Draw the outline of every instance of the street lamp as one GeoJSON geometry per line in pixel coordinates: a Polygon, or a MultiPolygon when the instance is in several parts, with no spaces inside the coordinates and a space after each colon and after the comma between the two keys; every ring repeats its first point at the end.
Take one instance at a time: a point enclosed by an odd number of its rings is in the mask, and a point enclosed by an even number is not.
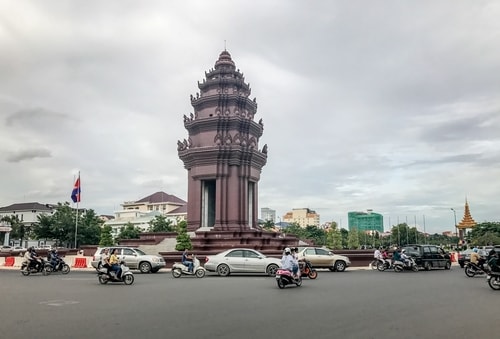
{"type": "Polygon", "coordinates": [[[455,232],[457,239],[457,251],[458,249],[459,241],[458,232],[457,225],[456,216],[456,212],[454,208],[451,208],[452,212],[453,210],[454,216],[455,228],[456,234],[455,232]]]}

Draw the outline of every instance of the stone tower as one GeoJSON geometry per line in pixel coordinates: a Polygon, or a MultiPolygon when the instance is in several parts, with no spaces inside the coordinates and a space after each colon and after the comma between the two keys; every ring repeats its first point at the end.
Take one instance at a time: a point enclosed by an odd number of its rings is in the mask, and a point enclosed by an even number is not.
{"type": "Polygon", "coordinates": [[[188,139],[178,143],[178,154],[188,172],[188,205],[187,209],[188,231],[194,231],[201,227],[209,227],[221,231],[244,231],[257,227],[258,211],[258,183],[261,171],[267,160],[267,144],[259,151],[258,143],[263,131],[262,118],[257,124],[254,120],[257,109],[256,99],[250,100],[251,88],[235,65],[230,55],[225,49],[220,55],[213,69],[205,73],[205,79],[198,83],[199,92],[195,96],[191,95],[191,104],[194,110],[189,117],[184,114],[184,125],[188,133],[188,139]]]}

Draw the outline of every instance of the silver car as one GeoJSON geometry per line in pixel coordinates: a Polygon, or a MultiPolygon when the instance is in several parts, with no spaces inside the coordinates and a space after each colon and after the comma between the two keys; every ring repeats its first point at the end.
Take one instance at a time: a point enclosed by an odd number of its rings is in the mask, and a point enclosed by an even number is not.
{"type": "MultiPolygon", "coordinates": [[[[137,248],[127,247],[113,246],[115,247],[109,247],[110,251],[108,252],[111,253],[113,249],[117,250],[117,255],[119,259],[125,261],[125,265],[131,269],[138,269],[142,273],[156,273],[162,268],[166,266],[164,258],[160,256],[156,255],[148,255],[142,251],[137,248]]],[[[106,247],[99,247],[93,257],[91,264],[94,268],[100,267],[102,254],[106,247]]]]}
{"type": "Polygon", "coordinates": [[[277,270],[281,265],[280,259],[265,256],[265,255],[253,249],[239,248],[233,248],[217,254],[206,257],[204,266],[207,271],[213,272],[217,272],[219,276],[227,276],[232,273],[264,273],[270,276],[275,276],[277,270]]]}

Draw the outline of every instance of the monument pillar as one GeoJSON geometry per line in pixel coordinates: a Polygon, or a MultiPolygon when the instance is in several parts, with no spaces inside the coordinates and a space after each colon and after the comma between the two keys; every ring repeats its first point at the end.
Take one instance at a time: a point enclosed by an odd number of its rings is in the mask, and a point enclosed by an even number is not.
{"type": "Polygon", "coordinates": [[[258,143],[263,131],[262,119],[257,122],[253,121],[258,107],[256,101],[249,98],[251,91],[242,74],[235,66],[230,54],[225,49],[219,56],[214,68],[205,73],[205,79],[197,84],[199,91],[195,96],[191,95],[191,105],[195,111],[188,116],[184,115],[184,125],[188,133],[188,138],[178,142],[178,154],[188,172],[188,204],[187,208],[188,230],[194,231],[201,227],[208,227],[222,231],[240,231],[256,228],[258,215],[258,183],[261,171],[267,160],[267,145],[259,150],[258,143]]]}

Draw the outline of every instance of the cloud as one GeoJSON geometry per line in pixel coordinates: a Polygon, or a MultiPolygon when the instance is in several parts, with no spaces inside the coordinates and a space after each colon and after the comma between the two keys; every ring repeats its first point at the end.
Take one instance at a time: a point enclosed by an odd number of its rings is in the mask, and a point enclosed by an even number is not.
{"type": "Polygon", "coordinates": [[[13,153],[9,155],[8,154],[7,161],[9,162],[16,163],[28,160],[32,160],[38,158],[50,158],[51,154],[50,150],[44,149],[30,149],[28,150],[24,150],[13,153]]]}

